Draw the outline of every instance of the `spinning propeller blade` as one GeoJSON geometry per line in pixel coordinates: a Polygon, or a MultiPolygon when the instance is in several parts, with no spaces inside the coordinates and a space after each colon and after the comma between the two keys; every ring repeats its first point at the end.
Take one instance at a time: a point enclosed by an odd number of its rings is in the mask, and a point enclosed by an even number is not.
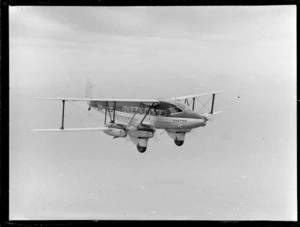
{"type": "Polygon", "coordinates": [[[217,112],[204,114],[202,115],[204,116],[206,121],[212,121],[215,115],[217,115],[223,112],[221,111],[215,111],[217,112]]]}

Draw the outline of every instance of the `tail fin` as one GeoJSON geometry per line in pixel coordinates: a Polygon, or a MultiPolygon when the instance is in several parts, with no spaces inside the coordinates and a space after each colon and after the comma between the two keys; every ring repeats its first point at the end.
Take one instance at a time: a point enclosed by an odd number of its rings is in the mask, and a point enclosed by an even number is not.
{"type": "MultiPolygon", "coordinates": [[[[85,81],[85,98],[93,98],[94,96],[94,90],[93,88],[95,85],[92,79],[88,77],[87,77],[85,81]]],[[[87,101],[88,107],[89,105],[89,111],[91,107],[90,106],[91,102],[89,101],[87,101]]]]}
{"type": "Polygon", "coordinates": [[[93,87],[96,85],[92,82],[94,81],[90,78],[86,78],[85,85],[85,98],[93,98],[93,87]]]}

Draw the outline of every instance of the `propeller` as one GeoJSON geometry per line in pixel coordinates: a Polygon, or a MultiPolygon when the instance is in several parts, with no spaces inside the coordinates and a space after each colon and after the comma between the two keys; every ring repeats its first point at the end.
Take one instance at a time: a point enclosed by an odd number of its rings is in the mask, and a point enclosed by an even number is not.
{"type": "Polygon", "coordinates": [[[159,140],[159,135],[156,133],[154,133],[154,135],[153,139],[156,144],[159,140]]]}
{"type": "MultiPolygon", "coordinates": [[[[205,120],[206,123],[208,121],[213,122],[214,120],[214,116],[219,114],[223,112],[221,111],[215,111],[217,112],[203,114],[200,116],[203,116],[205,120]]],[[[193,137],[198,137],[197,133],[200,131],[197,130],[191,130],[190,135],[193,137]]]]}
{"type": "Polygon", "coordinates": [[[192,136],[192,138],[199,138],[199,134],[197,133],[199,133],[199,129],[193,129],[188,133],[186,133],[192,136]]]}
{"type": "Polygon", "coordinates": [[[155,134],[154,132],[154,141],[157,142],[162,134],[166,132],[166,130],[164,130],[160,133],[159,134],[157,130],[155,134]]]}
{"type": "Polygon", "coordinates": [[[217,111],[213,113],[207,113],[202,115],[205,119],[205,121],[213,121],[215,115],[217,115],[223,112],[221,111],[217,111]]]}
{"type": "Polygon", "coordinates": [[[203,114],[203,116],[205,120],[205,122],[209,121],[213,122],[214,118],[213,114],[203,114]]]}
{"type": "Polygon", "coordinates": [[[161,135],[167,131],[165,130],[159,135],[161,135]]]}

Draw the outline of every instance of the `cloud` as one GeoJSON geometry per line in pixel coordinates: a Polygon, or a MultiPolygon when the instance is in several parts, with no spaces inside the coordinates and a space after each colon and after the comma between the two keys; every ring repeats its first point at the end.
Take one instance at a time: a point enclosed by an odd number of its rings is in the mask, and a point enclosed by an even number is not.
{"type": "Polygon", "coordinates": [[[93,49],[95,43],[106,45],[130,44],[131,52],[135,47],[143,49],[143,46],[149,46],[157,45],[162,48],[183,50],[187,49],[201,52],[205,47],[214,48],[235,48],[239,46],[244,47],[251,45],[275,45],[284,42],[290,42],[296,33],[295,19],[295,7],[277,7],[272,6],[268,7],[10,7],[10,32],[11,36],[42,38],[48,40],[55,40],[70,43],[74,42],[84,44],[85,49],[90,43],[93,49]]]}
{"type": "Polygon", "coordinates": [[[10,31],[10,36],[15,37],[13,36],[20,37],[29,37],[42,38],[50,40],[52,39],[65,40],[66,34],[70,34],[72,32],[69,25],[63,23],[59,23],[55,20],[54,20],[49,17],[39,15],[34,12],[38,9],[28,7],[10,7],[10,15],[9,19],[10,31]]]}

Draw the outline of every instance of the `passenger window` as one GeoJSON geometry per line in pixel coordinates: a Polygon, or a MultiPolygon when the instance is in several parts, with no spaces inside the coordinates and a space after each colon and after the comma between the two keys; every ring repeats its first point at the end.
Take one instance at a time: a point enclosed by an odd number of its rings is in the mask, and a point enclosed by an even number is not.
{"type": "Polygon", "coordinates": [[[141,114],[143,114],[143,111],[140,107],[138,113],[141,114]]]}
{"type": "Polygon", "coordinates": [[[165,110],[161,110],[161,116],[166,116],[166,111],[165,110]]]}

